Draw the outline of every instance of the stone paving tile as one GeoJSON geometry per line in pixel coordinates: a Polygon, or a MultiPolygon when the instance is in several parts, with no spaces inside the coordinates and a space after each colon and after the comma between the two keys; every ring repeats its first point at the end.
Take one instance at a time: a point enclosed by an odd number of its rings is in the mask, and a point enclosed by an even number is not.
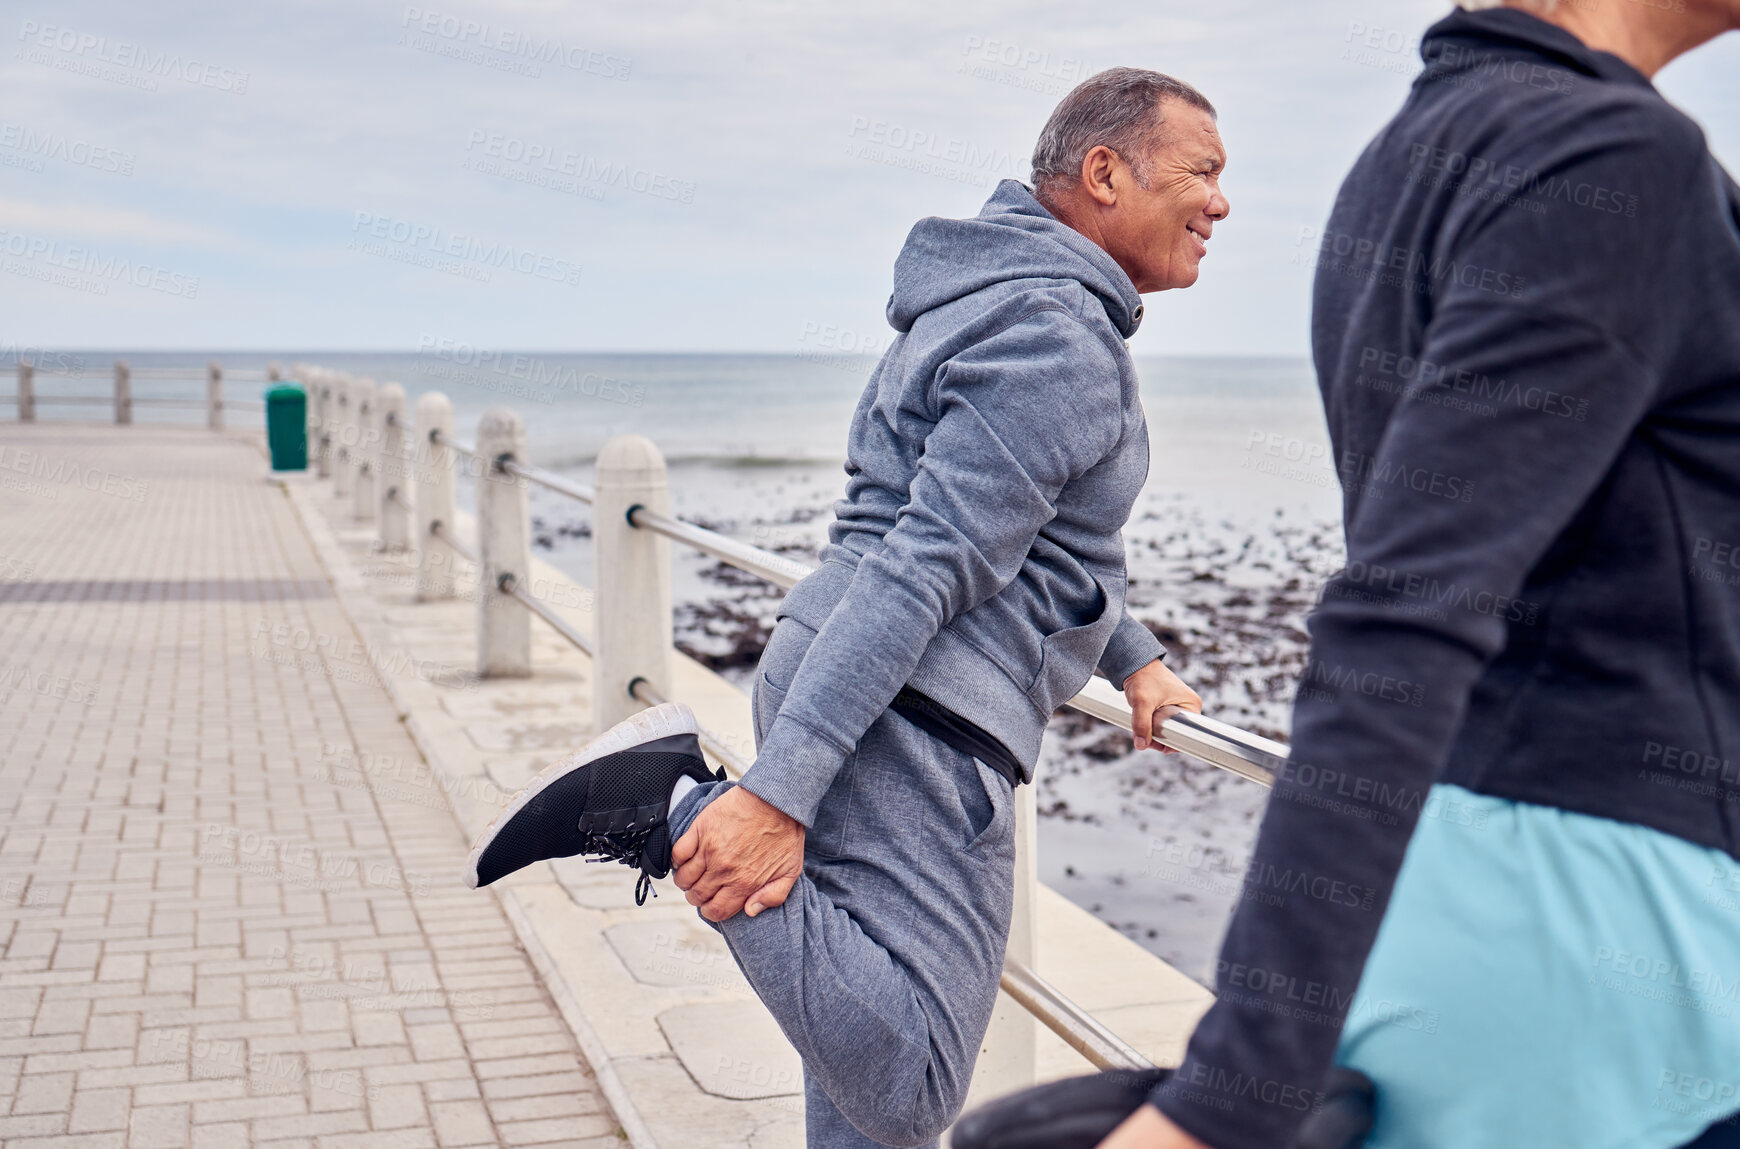
{"type": "Polygon", "coordinates": [[[266,479],[258,450],[238,439],[179,427],[0,423],[0,449],[40,461],[47,480],[0,500],[0,556],[31,570],[31,583],[0,585],[0,1149],[421,1149],[624,1144],[594,1079],[495,901],[457,886],[466,844],[438,789],[403,785],[390,792],[335,772],[334,757],[405,764],[405,777],[422,763],[285,494],[266,479]],[[125,499],[75,477],[92,473],[127,477],[125,499]]]}

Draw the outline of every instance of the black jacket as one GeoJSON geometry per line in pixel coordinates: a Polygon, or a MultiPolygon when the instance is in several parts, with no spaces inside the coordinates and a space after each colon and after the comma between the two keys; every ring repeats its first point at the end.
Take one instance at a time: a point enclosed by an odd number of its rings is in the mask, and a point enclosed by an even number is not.
{"type": "Polygon", "coordinates": [[[1219,968],[1242,970],[1240,992],[1215,1005],[1197,1028],[1184,1067],[1154,1099],[1181,1126],[1221,1149],[1285,1146],[1316,1097],[1428,788],[1432,782],[1642,825],[1740,856],[1740,191],[1712,158],[1700,130],[1628,65],[1521,11],[1453,13],[1430,30],[1421,49],[1427,64],[1400,113],[1368,147],[1343,185],[1318,250],[1313,327],[1315,359],[1343,489],[1349,566],[1329,583],[1311,623],[1311,664],[1294,710],[1292,762],[1273,794],[1219,968]]]}

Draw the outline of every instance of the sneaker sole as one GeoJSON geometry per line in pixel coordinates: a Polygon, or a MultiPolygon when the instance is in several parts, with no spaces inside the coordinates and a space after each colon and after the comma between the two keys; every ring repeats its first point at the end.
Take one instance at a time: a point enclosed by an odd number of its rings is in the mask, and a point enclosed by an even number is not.
{"type": "Polygon", "coordinates": [[[482,856],[501,830],[550,784],[580,768],[605,757],[663,737],[700,733],[693,711],[683,703],[664,703],[631,716],[573,754],[548,766],[525,785],[494,819],[474,843],[467,862],[465,880],[468,888],[479,889],[478,868],[482,856]]]}

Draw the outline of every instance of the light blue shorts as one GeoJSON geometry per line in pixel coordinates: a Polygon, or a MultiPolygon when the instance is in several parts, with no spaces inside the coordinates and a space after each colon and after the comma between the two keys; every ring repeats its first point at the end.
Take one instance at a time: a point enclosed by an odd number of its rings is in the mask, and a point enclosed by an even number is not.
{"type": "Polygon", "coordinates": [[[1377,1082],[1379,1113],[1369,1149],[1490,1149],[1503,1145],[1544,1149],[1674,1149],[1740,1109],[1740,861],[1652,829],[1437,785],[1425,808],[1343,1032],[1337,1059],[1377,1082]]]}

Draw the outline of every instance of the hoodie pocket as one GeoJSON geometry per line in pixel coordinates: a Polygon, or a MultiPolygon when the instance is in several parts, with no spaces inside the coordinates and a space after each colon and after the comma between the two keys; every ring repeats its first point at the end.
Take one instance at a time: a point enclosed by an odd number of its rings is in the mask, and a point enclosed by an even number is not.
{"type": "Polygon", "coordinates": [[[1115,600],[1095,575],[1102,597],[1100,614],[1091,622],[1052,633],[1042,641],[1039,667],[1027,691],[1028,697],[1041,712],[1049,714],[1077,693],[1088,680],[1103,654],[1122,613],[1121,598],[1115,600]]]}
{"type": "Polygon", "coordinates": [[[794,618],[786,617],[778,622],[760,659],[752,689],[752,709],[758,745],[773,723],[816,632],[794,618]]]}

